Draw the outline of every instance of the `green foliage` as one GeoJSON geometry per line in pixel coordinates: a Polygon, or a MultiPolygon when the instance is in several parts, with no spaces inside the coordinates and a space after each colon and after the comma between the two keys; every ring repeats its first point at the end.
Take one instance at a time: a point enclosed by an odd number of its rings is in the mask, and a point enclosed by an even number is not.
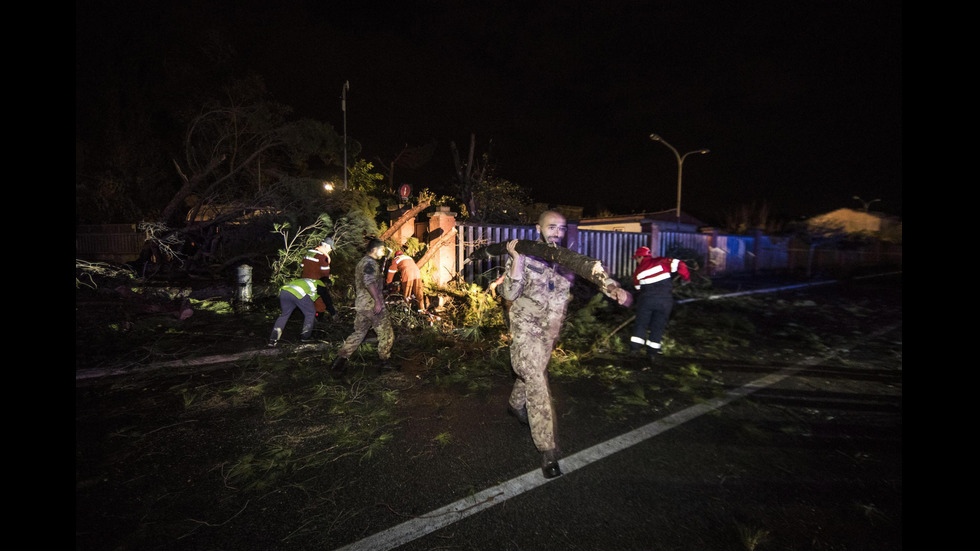
{"type": "Polygon", "coordinates": [[[274,225],[275,233],[280,234],[282,241],[282,246],[278,252],[278,258],[271,264],[272,276],[269,281],[275,289],[286,282],[300,276],[302,269],[302,261],[307,251],[318,243],[332,231],[333,225],[329,215],[323,213],[311,226],[299,227],[291,233],[292,225],[289,221],[274,225]]]}
{"type": "Polygon", "coordinates": [[[460,345],[458,341],[456,345],[449,345],[438,350],[428,362],[434,382],[441,385],[451,385],[462,384],[469,392],[491,389],[499,377],[510,374],[509,349],[505,347],[496,347],[485,342],[460,345]]]}
{"type": "Polygon", "coordinates": [[[427,248],[427,244],[421,242],[414,236],[407,239],[403,245],[400,248],[404,253],[416,260],[418,260],[421,255],[427,248]]]}
{"type": "Polygon", "coordinates": [[[723,383],[720,377],[694,363],[690,363],[678,369],[675,373],[668,373],[663,376],[665,380],[673,383],[672,390],[691,395],[704,397],[713,396],[721,392],[723,383]]]}
{"type": "Polygon", "coordinates": [[[770,540],[770,531],[765,529],[746,526],[740,523],[736,523],[739,536],[739,540],[747,551],[755,551],[761,545],[770,540]]]}
{"type": "Polygon", "coordinates": [[[507,224],[528,224],[528,207],[532,202],[525,190],[515,183],[496,177],[489,177],[478,182],[473,188],[473,199],[479,210],[478,214],[479,220],[490,223],[507,224]]]}
{"type": "MultiPolygon", "coordinates": [[[[384,388],[371,380],[361,379],[350,385],[327,384],[322,381],[322,365],[318,362],[293,362],[288,370],[275,369],[272,363],[266,366],[261,381],[246,381],[215,392],[204,389],[181,388],[183,398],[199,404],[206,400],[212,407],[234,407],[243,412],[253,410],[256,402],[260,404],[261,417],[256,419],[258,440],[241,448],[240,456],[225,463],[222,470],[227,487],[249,491],[263,491],[282,481],[299,476],[306,470],[320,468],[347,455],[359,456],[361,460],[374,456],[392,440],[392,426],[397,423],[392,412],[398,400],[398,391],[384,388]],[[271,430],[288,416],[293,418],[302,435],[271,430]]],[[[200,408],[196,413],[201,414],[206,410],[200,408]]]]}
{"type": "Polygon", "coordinates": [[[579,305],[578,301],[573,301],[561,333],[561,342],[564,347],[585,353],[595,352],[600,347],[619,346],[621,339],[607,338],[615,325],[619,323],[626,310],[619,307],[611,308],[611,303],[602,293],[595,293],[583,304],[579,305]]]}
{"type": "Polygon", "coordinates": [[[334,249],[331,255],[331,279],[349,282],[355,265],[362,256],[366,238],[378,235],[378,228],[375,217],[378,201],[362,191],[335,191],[323,201],[327,210],[318,214],[317,218],[309,225],[300,225],[293,220],[284,220],[274,224],[272,233],[280,236],[276,260],[272,262],[270,284],[276,287],[287,281],[300,275],[302,260],[308,250],[315,247],[326,237],[334,239],[334,249]]]}
{"type": "Polygon", "coordinates": [[[479,341],[501,331],[504,327],[503,308],[491,294],[485,291],[475,284],[464,284],[453,288],[443,289],[442,292],[452,295],[452,304],[444,316],[449,324],[457,328],[456,334],[467,340],[479,341]]]}
{"type": "Polygon", "coordinates": [[[699,356],[707,358],[728,358],[733,351],[741,349],[748,344],[757,331],[755,325],[746,317],[745,312],[761,308],[757,297],[738,297],[721,302],[695,302],[680,308],[675,308],[663,342],[663,349],[666,354],[685,356],[699,356]]]}
{"type": "Polygon", "coordinates": [[[92,262],[76,259],[76,290],[82,287],[85,287],[93,290],[103,286],[117,286],[121,284],[131,284],[136,277],[135,271],[125,266],[115,266],[99,262],[92,262]]]}
{"type": "MultiPolygon", "coordinates": [[[[292,130],[284,139],[291,164],[301,169],[306,169],[309,159],[316,157],[327,166],[343,166],[343,139],[330,124],[310,119],[302,119],[293,124],[292,130]]],[[[360,152],[360,143],[354,142],[348,145],[348,157],[356,157],[360,152]]]]}
{"type": "Polygon", "coordinates": [[[374,172],[374,164],[363,159],[359,159],[348,169],[349,175],[348,182],[350,190],[361,192],[366,196],[372,198],[376,201],[376,209],[371,213],[373,217],[377,212],[377,207],[385,206],[392,202],[395,198],[393,192],[386,183],[384,175],[374,172]]]}

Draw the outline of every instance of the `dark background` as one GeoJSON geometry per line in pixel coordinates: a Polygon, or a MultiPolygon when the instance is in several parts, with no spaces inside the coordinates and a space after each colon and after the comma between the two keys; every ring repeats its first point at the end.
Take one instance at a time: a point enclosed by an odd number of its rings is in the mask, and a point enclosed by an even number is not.
{"type": "Polygon", "coordinates": [[[461,2],[446,0],[399,2],[211,0],[190,2],[130,2],[100,0],[76,3],[76,99],[77,133],[90,121],[79,114],[101,90],[100,83],[122,56],[155,61],[191,36],[212,33],[232,48],[236,64],[262,74],[273,99],[294,107],[296,115],[328,122],[342,133],[341,88],[347,80],[347,135],[363,144],[363,157],[377,165],[392,158],[401,148],[437,141],[436,155],[423,170],[401,172],[399,181],[449,194],[453,167],[449,143],[454,140],[464,153],[474,132],[479,153],[490,151],[499,175],[525,188],[535,201],[585,206],[586,216],[602,209],[623,213],[672,209],[676,206],[677,160],[668,148],[647,138],[657,132],[681,153],[706,148],[712,153],[688,156],[683,165],[683,210],[717,225],[742,205],[767,206],[771,215],[790,220],[843,207],[864,208],[853,196],[875,201],[870,209],[901,216],[902,12],[900,3],[881,1],[708,2],[673,0],[653,2],[461,2]]]}

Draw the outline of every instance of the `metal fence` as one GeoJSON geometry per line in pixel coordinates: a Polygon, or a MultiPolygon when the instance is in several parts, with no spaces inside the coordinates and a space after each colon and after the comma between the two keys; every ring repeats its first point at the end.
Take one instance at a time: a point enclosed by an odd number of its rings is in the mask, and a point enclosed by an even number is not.
{"type": "Polygon", "coordinates": [[[579,230],[578,235],[579,244],[569,242],[569,248],[582,254],[599,260],[608,274],[617,279],[622,277],[631,276],[637,263],[632,257],[638,247],[650,245],[650,235],[643,233],[610,231],[598,230],[579,230]]]}
{"type": "Polygon", "coordinates": [[[476,250],[489,244],[508,241],[513,239],[532,240],[537,239],[538,234],[535,226],[519,226],[488,224],[474,224],[464,223],[457,225],[457,252],[456,256],[457,272],[462,272],[463,277],[466,282],[484,284],[495,279],[503,273],[503,268],[506,258],[502,256],[489,259],[467,262],[468,256],[476,250]]]}
{"type": "MultiPolygon", "coordinates": [[[[837,244],[810,247],[795,241],[790,237],[777,237],[760,234],[741,235],[694,233],[671,231],[655,231],[656,238],[646,233],[594,230],[577,230],[570,227],[568,248],[600,261],[608,273],[616,279],[631,277],[637,263],[631,256],[639,246],[650,246],[654,255],[677,254],[708,276],[765,272],[795,272],[807,276],[817,273],[844,275],[860,267],[873,266],[901,266],[902,256],[901,245],[874,241],[857,250],[840,249],[837,244]]],[[[516,239],[537,240],[538,234],[534,226],[519,226],[461,223],[457,225],[457,267],[466,282],[485,284],[502,274],[506,256],[471,262],[466,259],[475,250],[488,244],[516,239]]]]}
{"type": "MultiPolygon", "coordinates": [[[[760,263],[752,255],[756,238],[749,236],[716,236],[712,247],[712,235],[681,232],[664,231],[659,233],[658,243],[651,248],[654,255],[681,248],[693,253],[694,258],[684,258],[700,267],[708,266],[711,274],[716,275],[725,272],[735,272],[754,269],[757,264],[767,268],[786,258],[786,243],[767,242],[765,261],[760,263]]],[[[520,226],[462,223],[457,225],[457,271],[461,271],[464,281],[482,283],[491,281],[503,273],[506,256],[469,262],[468,257],[473,251],[489,244],[516,239],[536,240],[539,234],[534,226],[520,226]]],[[[569,249],[598,260],[612,277],[619,279],[632,276],[637,263],[632,257],[638,247],[651,245],[651,235],[646,233],[596,230],[578,230],[569,232],[567,245],[569,249]]]]}
{"type": "MultiPolygon", "coordinates": [[[[685,261],[693,262],[709,276],[747,272],[786,271],[809,275],[816,273],[842,274],[862,266],[902,266],[902,244],[874,241],[859,247],[843,246],[833,243],[814,245],[797,241],[789,237],[774,237],[761,234],[749,235],[708,234],[656,230],[652,233],[593,230],[579,230],[571,225],[568,235],[569,249],[599,260],[610,275],[617,279],[630,277],[637,263],[631,256],[639,246],[649,246],[654,255],[665,255],[679,249],[686,249],[685,261]]],[[[534,240],[539,236],[534,225],[477,224],[467,222],[457,224],[455,272],[460,272],[465,281],[485,284],[502,274],[506,255],[470,263],[466,260],[473,251],[486,245],[515,239],[534,240]]],[[[138,231],[135,224],[98,225],[76,227],[76,257],[80,259],[119,262],[130,262],[138,257],[147,237],[146,233],[138,231]]]]}

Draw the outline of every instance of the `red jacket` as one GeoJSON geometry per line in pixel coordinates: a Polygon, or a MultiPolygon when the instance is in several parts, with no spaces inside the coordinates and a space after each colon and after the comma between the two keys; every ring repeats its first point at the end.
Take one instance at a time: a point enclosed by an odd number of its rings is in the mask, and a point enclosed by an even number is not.
{"type": "Polygon", "coordinates": [[[641,260],[633,274],[633,283],[636,290],[655,289],[661,292],[665,290],[669,293],[672,288],[671,278],[673,273],[679,273],[686,281],[690,281],[689,269],[683,261],[666,257],[657,257],[645,256],[641,260]]]}
{"type": "MultiPolygon", "coordinates": [[[[300,277],[315,280],[319,280],[329,278],[330,272],[330,257],[314,249],[310,249],[307,253],[302,262],[302,273],[300,277]]],[[[317,296],[314,302],[316,312],[326,312],[326,307],[325,303],[321,297],[317,296]]]]}
{"type": "Polygon", "coordinates": [[[301,277],[317,280],[330,277],[330,258],[326,255],[314,249],[310,249],[307,253],[302,262],[302,272],[301,277]]]}
{"type": "Polygon", "coordinates": [[[394,257],[388,270],[386,280],[386,284],[392,283],[395,272],[399,273],[400,281],[405,282],[421,278],[420,270],[412,258],[405,254],[401,254],[394,257]]]}

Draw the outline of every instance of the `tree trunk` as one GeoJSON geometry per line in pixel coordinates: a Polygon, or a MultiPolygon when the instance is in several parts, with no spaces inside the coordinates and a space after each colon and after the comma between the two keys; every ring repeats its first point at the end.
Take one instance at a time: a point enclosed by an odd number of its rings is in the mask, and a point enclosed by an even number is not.
{"type": "Polygon", "coordinates": [[[420,268],[424,266],[440,248],[444,246],[456,237],[456,229],[452,228],[449,232],[440,237],[435,242],[430,243],[426,251],[417,263],[420,268]]]}
{"type": "Polygon", "coordinates": [[[411,208],[392,223],[391,227],[382,234],[380,238],[383,242],[396,233],[410,218],[414,218],[420,212],[426,208],[431,204],[431,201],[426,200],[411,208]]]}
{"type": "MultiPolygon", "coordinates": [[[[552,246],[538,241],[518,240],[515,249],[519,254],[534,256],[549,262],[560,264],[597,286],[606,295],[615,299],[614,291],[621,286],[606,273],[599,260],[575,252],[563,247],[552,246]]],[[[505,242],[491,244],[476,250],[469,255],[469,260],[486,260],[492,257],[508,254],[505,242]]]]}

